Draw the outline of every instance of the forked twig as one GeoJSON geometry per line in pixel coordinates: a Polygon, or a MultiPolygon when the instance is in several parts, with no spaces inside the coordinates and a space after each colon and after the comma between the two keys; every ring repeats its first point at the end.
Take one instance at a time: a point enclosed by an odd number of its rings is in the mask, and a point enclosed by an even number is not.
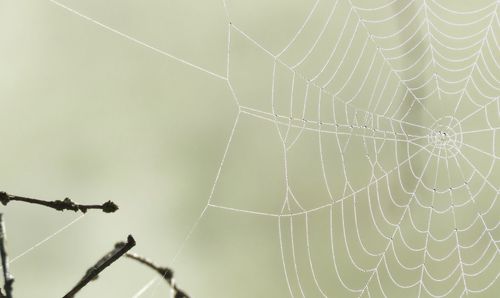
{"type": "Polygon", "coordinates": [[[106,213],[112,213],[118,210],[118,206],[114,202],[110,201],[105,202],[101,205],[87,205],[77,204],[68,198],[66,198],[63,200],[48,201],[20,196],[12,195],[2,191],[0,194],[0,201],[3,205],[7,205],[10,201],[19,201],[33,204],[42,205],[60,211],[67,210],[76,211],[74,212],[80,211],[86,213],[90,209],[100,209],[106,213]]]}
{"type": "Polygon", "coordinates": [[[8,256],[5,247],[6,233],[5,226],[3,220],[3,215],[4,214],[0,213],[0,251],[3,273],[4,281],[4,285],[5,295],[0,291],[1,297],[12,298],[12,295],[14,279],[12,275],[11,275],[9,271],[9,267],[8,256]]]}
{"type": "Polygon", "coordinates": [[[77,283],[75,287],[62,297],[65,298],[70,298],[74,297],[77,293],[91,281],[97,278],[100,272],[110,265],[118,259],[133,247],[134,247],[136,243],[134,238],[130,235],[129,235],[126,242],[120,242],[116,244],[114,249],[103,257],[93,266],[89,268],[83,278],[77,283]]]}
{"type": "Polygon", "coordinates": [[[170,286],[174,292],[174,298],[189,298],[189,296],[182,290],[178,288],[174,281],[173,276],[174,275],[173,270],[167,267],[162,267],[155,264],[148,259],[138,255],[134,253],[127,253],[126,256],[139,262],[143,264],[157,272],[161,275],[163,279],[165,279],[170,286]]]}

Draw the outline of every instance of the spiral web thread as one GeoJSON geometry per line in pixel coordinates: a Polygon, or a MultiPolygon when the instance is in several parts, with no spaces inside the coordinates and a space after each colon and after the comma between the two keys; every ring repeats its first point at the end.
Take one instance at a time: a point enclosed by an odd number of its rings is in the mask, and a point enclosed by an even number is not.
{"type": "MultiPolygon", "coordinates": [[[[191,63],[124,33],[54,0],[48,1],[109,31],[162,55],[226,82],[239,109],[207,204],[184,244],[210,207],[251,215],[277,218],[284,274],[291,297],[370,296],[461,296],[481,293],[492,296],[500,274],[499,253],[499,209],[498,199],[500,175],[498,164],[500,115],[499,1],[475,1],[468,4],[468,10],[456,10],[449,2],[434,0],[396,0],[383,3],[376,1],[315,1],[296,32],[283,49],[274,54],[232,20],[230,1],[223,1],[228,27],[226,75],[221,75],[191,63]],[[281,210],[276,212],[239,208],[217,203],[216,189],[221,182],[227,155],[243,116],[275,125],[282,147],[286,193],[280,200],[281,210]],[[234,66],[239,48],[234,46],[236,38],[266,55],[272,82],[267,98],[269,109],[241,101],[245,93],[239,89],[232,73],[240,71],[234,66]],[[320,156],[320,169],[326,196],[317,200],[296,195],[291,177],[295,146],[307,135],[316,135],[315,147],[320,156]],[[313,240],[313,219],[327,215],[329,261],[315,258],[313,240]],[[327,263],[339,287],[333,292],[327,288],[332,276],[321,279],[318,262],[327,263]],[[298,245],[306,246],[305,254],[299,254],[298,245]],[[309,42],[300,41],[309,36],[309,42]]],[[[78,221],[81,216],[15,258],[11,262],[31,251],[78,221]]],[[[158,282],[156,278],[146,284],[133,297],[139,297],[158,282]]]]}

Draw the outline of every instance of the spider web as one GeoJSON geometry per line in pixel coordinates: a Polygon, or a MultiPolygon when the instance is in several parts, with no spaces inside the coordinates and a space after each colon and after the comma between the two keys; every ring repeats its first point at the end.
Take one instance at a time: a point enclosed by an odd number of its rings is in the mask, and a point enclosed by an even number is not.
{"type": "MultiPolygon", "coordinates": [[[[274,219],[281,251],[283,276],[291,297],[374,296],[460,296],[478,293],[492,296],[500,273],[499,255],[498,182],[500,178],[498,153],[500,118],[499,8],[497,1],[478,1],[467,3],[466,9],[444,1],[432,0],[396,1],[315,1],[283,49],[272,49],[238,22],[243,13],[236,7],[243,4],[223,1],[227,21],[227,72],[222,75],[189,62],[115,29],[54,0],[49,1],[105,29],[195,69],[226,82],[238,110],[225,151],[206,205],[180,249],[179,254],[209,210],[217,209],[233,213],[274,219]],[[272,200],[253,198],[225,185],[236,185],[243,179],[233,171],[236,153],[231,151],[235,141],[249,125],[260,126],[259,134],[272,136],[282,163],[278,172],[263,176],[257,185],[282,184],[281,192],[268,194],[272,200]]],[[[76,222],[78,218],[18,257],[29,252],[76,222]]],[[[137,298],[157,283],[151,280],[133,296],[137,298]]],[[[252,155],[262,148],[249,148],[252,155]]]]}
{"type": "MultiPolygon", "coordinates": [[[[396,1],[378,5],[362,6],[349,1],[315,2],[304,22],[285,48],[278,52],[271,51],[232,21],[229,25],[228,83],[242,114],[274,123],[282,147],[285,187],[280,210],[273,213],[221,204],[216,191],[211,194],[207,207],[277,217],[285,278],[291,297],[332,296],[339,293],[327,291],[315,272],[315,263],[324,261],[313,257],[309,233],[312,219],[327,211],[329,220],[331,261],[337,279],[346,291],[341,295],[366,296],[459,296],[486,291],[498,278],[498,240],[495,236],[499,223],[493,214],[498,214],[497,151],[497,136],[499,107],[498,52],[498,2],[479,3],[468,11],[458,11],[437,1],[396,1]],[[261,103],[255,100],[255,91],[244,89],[233,76],[243,73],[231,52],[240,38],[265,54],[271,69],[271,94],[261,103]],[[299,153],[303,140],[318,150],[322,180],[324,205],[297,189],[294,182],[301,169],[296,167],[297,161],[305,157],[299,153]],[[315,31],[308,28],[322,7],[327,15],[315,31]],[[299,42],[302,38],[310,40],[305,47],[299,42]],[[344,25],[335,27],[334,21],[344,25]]],[[[231,5],[226,4],[228,18],[231,21],[231,5]]],[[[237,120],[231,137],[239,130],[237,120]]]]}

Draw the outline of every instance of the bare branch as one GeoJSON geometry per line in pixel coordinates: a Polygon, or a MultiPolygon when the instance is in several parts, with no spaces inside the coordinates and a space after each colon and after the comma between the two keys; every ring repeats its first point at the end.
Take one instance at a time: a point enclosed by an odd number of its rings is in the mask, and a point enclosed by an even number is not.
{"type": "Polygon", "coordinates": [[[134,247],[136,243],[134,238],[130,235],[129,235],[126,242],[120,242],[115,245],[114,249],[103,257],[93,266],[89,268],[83,278],[78,282],[76,286],[65,295],[64,294],[63,298],[70,298],[74,297],[77,293],[91,281],[96,279],[100,273],[106,268],[113,263],[133,247],[134,247]]]}
{"type": "Polygon", "coordinates": [[[63,200],[48,201],[37,199],[7,194],[6,192],[0,192],[0,201],[3,205],[7,205],[10,201],[19,201],[33,204],[42,205],[60,211],[67,210],[76,211],[74,212],[80,211],[85,213],[90,209],[100,209],[106,213],[112,213],[118,210],[118,206],[114,202],[110,201],[105,202],[101,205],[85,205],[77,204],[68,198],[66,198],[63,200]]]}
{"type": "Polygon", "coordinates": [[[3,220],[3,214],[0,213],[0,252],[3,271],[5,296],[3,293],[2,296],[8,298],[12,298],[12,295],[14,279],[12,275],[10,274],[8,265],[9,265],[7,252],[5,248],[6,234],[5,226],[3,220]]]}
{"type": "Polygon", "coordinates": [[[167,267],[162,267],[155,264],[148,259],[138,255],[134,253],[127,253],[126,256],[139,262],[159,273],[167,282],[171,287],[173,289],[175,298],[189,298],[189,296],[182,290],[178,288],[174,281],[173,276],[174,275],[173,270],[167,267]]]}

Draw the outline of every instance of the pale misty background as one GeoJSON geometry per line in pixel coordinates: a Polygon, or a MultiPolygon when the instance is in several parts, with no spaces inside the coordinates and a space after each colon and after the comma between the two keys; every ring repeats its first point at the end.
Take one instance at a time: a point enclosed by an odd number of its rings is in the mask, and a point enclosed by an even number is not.
{"type": "MultiPolygon", "coordinates": [[[[208,207],[188,240],[183,241],[205,208],[238,113],[238,106],[225,80],[227,57],[228,19],[221,0],[195,1],[168,0],[140,1],[60,0],[62,4],[136,39],[215,74],[211,74],[173,59],[103,28],[47,0],[0,1],[0,168],[0,191],[50,200],[68,197],[79,203],[100,203],[113,199],[121,208],[113,215],[92,212],[12,263],[11,270],[15,277],[15,297],[60,297],[81,278],[86,269],[130,233],[138,240],[134,251],[174,270],[178,286],[194,297],[289,297],[280,247],[277,218],[208,207]]],[[[274,123],[241,113],[213,198],[214,204],[266,213],[279,213],[283,203],[284,167],[282,147],[274,123]]],[[[233,23],[273,54],[287,46],[316,1],[259,1],[229,1],[228,12],[233,23]]],[[[272,60],[241,34],[231,31],[230,77],[241,104],[271,113],[272,60]]],[[[11,259],[81,216],[70,212],[61,212],[29,205],[12,203],[2,208],[7,226],[8,248],[11,259]]],[[[308,210],[326,203],[323,178],[320,173],[317,136],[316,132],[303,135],[291,157],[289,178],[299,198],[308,210]]],[[[82,290],[78,297],[131,297],[157,275],[153,271],[123,258],[110,267],[95,281],[82,290]]],[[[309,236],[318,249],[313,255],[315,262],[323,264],[316,276],[331,296],[345,295],[331,267],[328,209],[317,221],[311,216],[309,236]]],[[[364,185],[369,170],[364,161],[360,138],[357,145],[349,149],[350,181],[355,189],[364,185]]],[[[298,238],[297,265],[307,269],[309,259],[304,257],[304,217],[295,222],[298,238]]],[[[331,8],[330,1],[320,1],[321,8],[309,28],[311,36],[316,36],[331,8]]],[[[160,279],[140,297],[168,297],[169,287],[160,279]]],[[[284,60],[304,55],[314,40],[303,38],[284,60]]],[[[489,282],[500,271],[498,257],[483,278],[489,282]]],[[[320,297],[309,273],[301,281],[310,285],[308,297],[320,297]]],[[[434,98],[424,104],[440,116],[447,115],[434,98]]],[[[477,5],[454,5],[455,9],[467,11],[485,6],[492,1],[479,1],[477,5]]],[[[417,112],[411,118],[429,128],[433,123],[417,112]]],[[[488,178],[498,186],[500,175],[495,159],[495,169],[488,178]]],[[[387,2],[354,1],[358,6],[375,7],[387,2]]],[[[492,297],[500,288],[497,282],[480,297],[492,297]]],[[[476,145],[486,140],[499,145],[499,137],[479,136],[476,145]]],[[[338,163],[329,173],[332,180],[343,173],[338,163]]],[[[345,19],[335,17],[331,23],[337,29],[343,26],[345,19]]],[[[367,207],[357,215],[362,223],[370,214],[367,207]]],[[[308,111],[311,119],[317,119],[317,102],[308,111]]],[[[478,157],[478,167],[491,164],[491,159],[478,157]]],[[[402,15],[392,26],[403,23],[408,16],[402,15]]],[[[389,160],[394,157],[389,151],[380,157],[389,160]]],[[[295,295],[300,296],[296,283],[291,282],[295,295]]],[[[359,49],[363,40],[355,40],[353,47],[359,49]]],[[[278,88],[290,93],[290,86],[278,88]]],[[[368,68],[368,61],[362,61],[362,67],[368,68]]],[[[337,262],[348,262],[343,255],[337,262]]],[[[446,263],[443,270],[455,266],[446,263]]]]}

